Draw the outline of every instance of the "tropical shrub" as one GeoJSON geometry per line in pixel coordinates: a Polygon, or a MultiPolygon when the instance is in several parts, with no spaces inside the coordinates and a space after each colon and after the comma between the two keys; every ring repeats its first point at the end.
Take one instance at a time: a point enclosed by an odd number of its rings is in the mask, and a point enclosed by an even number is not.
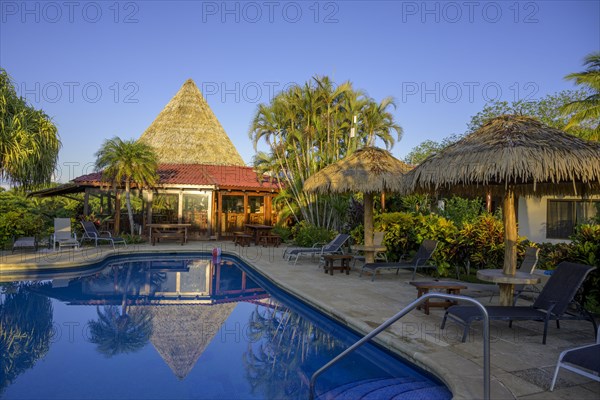
{"type": "Polygon", "coordinates": [[[318,227],[305,221],[301,221],[292,228],[292,234],[294,237],[294,244],[301,247],[311,247],[316,244],[329,242],[335,237],[335,232],[322,227],[318,227]]]}
{"type": "Polygon", "coordinates": [[[440,210],[439,214],[451,221],[459,228],[462,228],[465,223],[473,222],[478,216],[482,214],[483,206],[480,199],[467,199],[456,196],[444,200],[444,206],[443,210],[440,210]]]}
{"type": "Polygon", "coordinates": [[[281,225],[276,225],[272,230],[273,234],[277,235],[281,238],[283,242],[285,242],[289,241],[292,236],[292,232],[291,229],[285,226],[281,225]]]}

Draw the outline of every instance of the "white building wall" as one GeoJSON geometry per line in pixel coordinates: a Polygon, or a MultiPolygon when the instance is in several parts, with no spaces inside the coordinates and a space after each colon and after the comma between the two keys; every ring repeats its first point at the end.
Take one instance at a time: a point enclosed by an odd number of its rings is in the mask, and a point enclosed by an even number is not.
{"type": "MultiPolygon", "coordinates": [[[[521,196],[518,202],[518,232],[519,236],[523,236],[533,242],[540,243],[567,243],[571,241],[564,239],[550,239],[546,237],[547,199],[572,200],[581,200],[581,197],[573,196],[553,196],[529,197],[521,196]]],[[[600,196],[591,196],[592,199],[600,199],[600,196]]]]}

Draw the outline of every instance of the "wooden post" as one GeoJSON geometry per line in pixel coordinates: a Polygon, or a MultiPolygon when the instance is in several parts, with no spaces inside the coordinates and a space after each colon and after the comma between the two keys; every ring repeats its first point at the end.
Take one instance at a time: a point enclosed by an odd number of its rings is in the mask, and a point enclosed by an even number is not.
{"type": "Polygon", "coordinates": [[[114,223],[114,231],[113,233],[115,236],[119,234],[120,230],[120,214],[121,204],[120,199],[121,195],[120,191],[117,189],[115,190],[115,194],[114,223]]]}
{"type": "MultiPolygon", "coordinates": [[[[364,193],[364,238],[365,246],[373,246],[373,193],[364,193]]],[[[365,251],[365,263],[374,263],[374,252],[369,251],[365,251]]]]}
{"type": "MultiPolygon", "coordinates": [[[[504,274],[514,276],[516,272],[517,256],[517,241],[518,239],[515,206],[515,197],[513,188],[509,186],[504,196],[503,213],[505,236],[504,244],[505,246],[503,270],[504,274]]],[[[511,305],[514,289],[514,285],[502,285],[500,293],[500,301],[501,305],[511,305]]]]}

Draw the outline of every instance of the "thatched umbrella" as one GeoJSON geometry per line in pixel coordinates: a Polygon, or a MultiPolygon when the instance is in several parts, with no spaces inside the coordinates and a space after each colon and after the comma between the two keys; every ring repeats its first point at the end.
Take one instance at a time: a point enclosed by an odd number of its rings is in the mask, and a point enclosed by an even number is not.
{"type": "MultiPolygon", "coordinates": [[[[365,246],[373,246],[373,194],[388,191],[398,191],[401,187],[402,175],[410,170],[410,166],[395,158],[388,151],[373,147],[366,147],[356,151],[351,155],[339,161],[324,168],[304,181],[304,190],[323,194],[328,193],[360,192],[364,193],[364,224],[365,246]]],[[[366,262],[373,262],[373,253],[366,252],[366,262]]]]}
{"type": "Polygon", "coordinates": [[[503,213],[505,233],[505,243],[504,274],[514,275],[516,271],[516,253],[517,229],[515,207],[515,197],[519,195],[586,194],[600,191],[600,143],[583,140],[556,129],[549,127],[530,117],[513,115],[503,115],[489,121],[475,132],[427,159],[406,175],[404,181],[404,192],[438,193],[446,191],[461,194],[481,195],[488,192],[503,196],[503,213]]]}

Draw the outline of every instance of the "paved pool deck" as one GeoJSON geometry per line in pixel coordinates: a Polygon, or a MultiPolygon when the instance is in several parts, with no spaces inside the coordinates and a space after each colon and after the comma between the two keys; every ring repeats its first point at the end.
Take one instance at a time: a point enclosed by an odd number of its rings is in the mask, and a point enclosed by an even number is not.
{"type": "MultiPolygon", "coordinates": [[[[254,246],[241,248],[234,246],[232,242],[190,242],[183,246],[175,244],[133,245],[115,250],[108,246],[69,249],[58,252],[43,251],[33,252],[0,252],[0,280],[19,279],[23,273],[33,274],[58,267],[67,274],[77,266],[95,263],[111,255],[147,252],[168,253],[173,252],[208,251],[220,246],[224,253],[237,255],[252,265],[271,281],[355,330],[365,334],[395,314],[416,298],[416,288],[409,284],[413,274],[402,270],[399,275],[383,272],[372,282],[369,276],[360,277],[356,268],[348,276],[335,270],[334,277],[323,273],[317,262],[303,257],[296,266],[282,259],[285,246],[270,248],[254,246]]],[[[560,330],[551,322],[546,346],[542,344],[542,324],[530,321],[514,323],[513,328],[508,327],[506,322],[492,321],[491,326],[491,399],[600,399],[600,384],[562,369],[555,392],[547,391],[558,355],[564,349],[594,342],[592,325],[586,321],[562,321],[560,330]]],[[[466,343],[461,342],[462,329],[451,321],[444,330],[439,329],[444,310],[436,307],[426,316],[422,311],[414,310],[389,328],[377,338],[377,342],[432,373],[448,385],[456,399],[479,399],[483,397],[483,353],[481,324],[474,324],[466,343]]],[[[485,305],[498,303],[497,295],[489,302],[490,296],[483,291],[469,290],[460,293],[475,297],[485,305]]],[[[430,280],[427,276],[418,275],[416,280],[430,280]]],[[[526,300],[520,300],[520,305],[528,304],[526,300]]]]}

